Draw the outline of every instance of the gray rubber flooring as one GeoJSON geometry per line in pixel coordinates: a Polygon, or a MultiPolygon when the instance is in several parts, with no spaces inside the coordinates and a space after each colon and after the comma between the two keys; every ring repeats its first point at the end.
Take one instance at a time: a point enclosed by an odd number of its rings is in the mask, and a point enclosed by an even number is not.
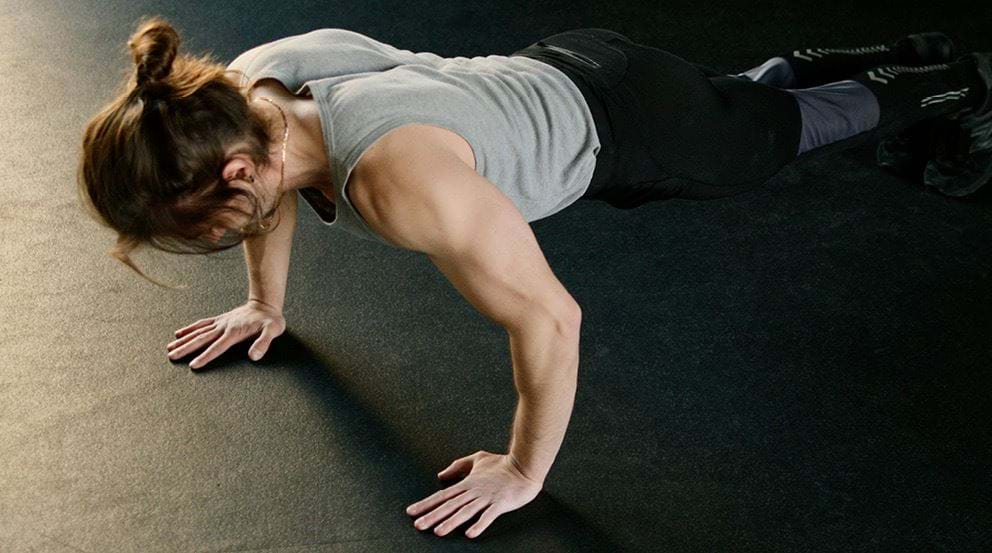
{"type": "Polygon", "coordinates": [[[198,373],[164,355],[174,329],[244,302],[247,280],[239,250],[200,259],[142,252],[136,260],[155,277],[194,285],[184,293],[158,290],[106,255],[113,236],[84,215],[74,196],[76,159],[83,123],[105,103],[131,67],[124,44],[140,15],[162,14],[181,30],[185,48],[229,59],[255,44],[321,27],[346,27],[400,47],[452,56],[511,52],[554,32],[577,27],[604,27],[730,73],[800,46],[858,46],[930,29],[956,33],[977,49],[992,49],[987,5],[902,3],[894,10],[849,3],[753,3],[740,10],[718,3],[460,2],[202,2],[2,0],[0,12],[0,552],[238,552],[412,551],[472,548],[506,551],[976,551],[992,547],[989,493],[992,216],[988,191],[969,201],[950,200],[875,168],[870,147],[791,165],[759,191],[711,202],[672,201],[622,212],[599,202],[581,202],[532,225],[552,268],[584,309],[579,388],[566,440],[537,500],[501,517],[475,543],[462,535],[468,524],[444,538],[416,530],[404,508],[440,488],[434,474],[454,459],[478,450],[505,451],[516,400],[506,335],[477,314],[425,257],[326,230],[309,210],[301,209],[286,302],[287,331],[259,364],[246,359],[246,341],[198,373]]]}

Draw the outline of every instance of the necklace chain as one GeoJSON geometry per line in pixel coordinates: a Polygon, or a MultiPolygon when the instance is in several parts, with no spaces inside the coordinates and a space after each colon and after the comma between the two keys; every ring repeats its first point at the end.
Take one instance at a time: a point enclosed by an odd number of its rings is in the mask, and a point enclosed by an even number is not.
{"type": "MultiPolygon", "coordinates": [[[[280,183],[276,193],[283,188],[286,158],[286,151],[287,147],[289,130],[288,125],[288,120],[282,108],[271,99],[266,97],[260,97],[259,99],[267,101],[278,109],[283,120],[284,124],[283,142],[282,147],[281,154],[280,183]]],[[[262,230],[268,230],[267,223],[260,223],[259,226],[262,230]]]]}

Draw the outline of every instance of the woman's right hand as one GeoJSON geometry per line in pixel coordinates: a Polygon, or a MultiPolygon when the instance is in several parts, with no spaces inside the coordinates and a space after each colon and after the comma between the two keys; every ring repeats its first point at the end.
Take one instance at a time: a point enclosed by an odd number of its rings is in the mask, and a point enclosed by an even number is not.
{"type": "Polygon", "coordinates": [[[286,325],[281,310],[252,298],[245,304],[218,316],[202,319],[174,332],[177,339],[167,345],[168,356],[170,360],[179,359],[207,344],[207,349],[189,363],[190,369],[199,369],[224,352],[231,346],[253,335],[261,333],[250,349],[249,356],[254,360],[259,360],[266,352],[272,340],[283,333],[286,325]]]}

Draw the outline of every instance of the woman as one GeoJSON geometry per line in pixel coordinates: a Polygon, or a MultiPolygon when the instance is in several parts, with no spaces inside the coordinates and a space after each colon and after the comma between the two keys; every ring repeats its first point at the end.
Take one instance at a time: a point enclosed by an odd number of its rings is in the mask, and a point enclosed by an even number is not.
{"type": "MultiPolygon", "coordinates": [[[[323,29],[257,46],[224,67],[207,57],[177,56],[179,35],[164,19],[153,17],[141,23],[129,42],[137,68],[118,97],[93,118],[86,127],[79,168],[80,195],[98,221],[118,232],[118,246],[110,253],[144,276],[127,254],[143,244],[178,253],[206,253],[244,244],[249,266],[259,257],[275,264],[252,279],[247,307],[210,321],[215,335],[227,324],[258,332],[261,319],[282,331],[281,309],[291,228],[278,229],[282,218],[295,218],[295,201],[282,201],[297,190],[326,224],[389,245],[354,207],[351,194],[338,196],[352,172],[375,172],[370,153],[377,140],[399,127],[413,140],[428,133],[505,193],[528,221],[548,216],[578,199],[601,199],[623,209],[666,198],[718,198],[753,189],[793,160],[889,136],[879,146],[879,164],[906,172],[926,162],[926,184],[951,196],[972,193],[989,179],[992,142],[989,54],[955,57],[953,42],[941,33],[913,34],[888,44],[851,48],[811,48],[777,56],[741,74],[725,75],[605,29],[575,29],[546,38],[508,57],[450,58],[402,50],[344,29],[323,29]],[[942,122],[945,142],[928,145],[941,156],[928,162],[918,155],[922,127],[942,122]],[[312,98],[311,85],[320,89],[323,105],[312,98]]],[[[184,329],[181,356],[208,339],[200,322],[184,329]]],[[[273,334],[263,333],[255,349],[264,352],[273,334]]]]}
{"type": "MultiPolygon", "coordinates": [[[[282,314],[298,192],[324,222],[363,238],[427,253],[442,240],[461,240],[458,247],[507,255],[483,284],[432,257],[472,303],[501,323],[539,311],[521,299],[546,298],[544,313],[579,313],[544,261],[525,223],[557,212],[578,199],[600,199],[622,209],[670,198],[700,199],[725,197],[758,187],[795,159],[885,137],[878,154],[886,166],[907,167],[920,161],[909,148],[921,123],[940,121],[946,135],[932,134],[942,157],[927,162],[927,184],[953,196],[976,191],[989,177],[992,64],[988,53],[956,57],[950,39],[939,33],[914,34],[886,44],[847,49],[811,48],[777,56],[741,74],[725,75],[605,29],[577,29],[554,35],[507,56],[443,58],[431,53],[402,50],[344,29],[323,29],[266,43],[243,53],[226,68],[205,57],[178,55],[179,36],[164,19],[142,21],[129,41],[136,68],[119,97],[87,123],[78,173],[82,197],[98,221],[118,232],[118,246],[110,253],[140,273],[127,254],[142,244],[180,253],[216,252],[243,243],[250,276],[248,302],[228,312],[181,328],[166,349],[174,360],[207,346],[189,365],[198,369],[236,343],[257,334],[249,356],[258,360],[286,327],[282,314]],[[437,223],[443,228],[474,228],[471,240],[425,234],[443,203],[474,206],[457,224],[470,225],[500,212],[511,231],[437,223]],[[430,189],[444,185],[445,196],[430,196],[430,189]],[[500,285],[506,297],[485,296],[500,285]]],[[[524,489],[513,509],[534,497],[534,479],[522,478],[524,489]]],[[[417,521],[428,527],[448,514],[439,509],[417,521]]],[[[447,498],[439,495],[410,508],[413,515],[447,498]]],[[[470,533],[476,535],[499,513],[488,511],[470,533]]],[[[471,469],[466,457],[445,470],[449,475],[471,469]]],[[[455,221],[460,210],[449,208],[446,216],[455,221]]],[[[488,260],[476,252],[479,267],[488,260]]]]}

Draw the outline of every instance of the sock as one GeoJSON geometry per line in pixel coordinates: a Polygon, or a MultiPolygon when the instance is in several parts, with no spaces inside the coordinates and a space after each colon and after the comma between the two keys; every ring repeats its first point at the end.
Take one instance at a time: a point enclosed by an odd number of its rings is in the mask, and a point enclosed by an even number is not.
{"type": "Polygon", "coordinates": [[[871,91],[859,83],[851,80],[846,80],[800,89],[784,89],[794,96],[800,108],[802,127],[798,155],[832,144],[875,128],[879,120],[879,104],[871,91]]]}
{"type": "Polygon", "coordinates": [[[983,103],[986,87],[970,57],[955,62],[922,66],[884,65],[854,75],[846,80],[804,89],[787,90],[797,98],[803,118],[802,138],[798,154],[802,155],[811,150],[822,153],[858,146],[866,142],[896,134],[921,121],[941,116],[967,113],[983,103]]]}
{"type": "Polygon", "coordinates": [[[862,84],[872,92],[879,104],[880,116],[878,125],[885,133],[894,132],[892,128],[902,129],[916,122],[938,116],[959,114],[979,107],[984,100],[986,86],[980,76],[972,58],[963,58],[954,62],[922,66],[886,65],[873,68],[853,76],[848,79],[862,84]]]}
{"type": "Polygon", "coordinates": [[[788,61],[794,75],[794,80],[787,88],[806,88],[846,79],[855,74],[876,66],[886,64],[899,64],[914,65],[922,62],[915,50],[905,37],[892,42],[852,48],[812,48],[798,49],[779,57],[788,61]]]}

